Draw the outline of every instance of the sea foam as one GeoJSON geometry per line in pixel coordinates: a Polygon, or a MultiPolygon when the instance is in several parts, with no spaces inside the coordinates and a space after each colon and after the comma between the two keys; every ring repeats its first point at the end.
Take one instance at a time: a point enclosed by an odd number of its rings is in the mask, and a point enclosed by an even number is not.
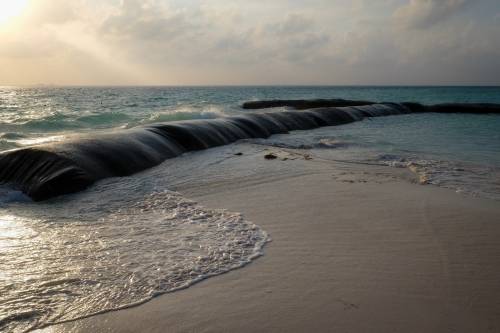
{"type": "Polygon", "coordinates": [[[44,206],[32,206],[31,216],[7,215],[0,216],[0,247],[2,251],[0,265],[0,330],[17,332],[139,304],[160,294],[185,288],[207,277],[220,274],[244,265],[260,255],[267,238],[265,231],[243,218],[240,214],[205,208],[175,192],[163,191],[146,194],[142,199],[136,199],[124,203],[110,195],[107,201],[98,196],[84,197],[72,203],[54,203],[44,206]]]}

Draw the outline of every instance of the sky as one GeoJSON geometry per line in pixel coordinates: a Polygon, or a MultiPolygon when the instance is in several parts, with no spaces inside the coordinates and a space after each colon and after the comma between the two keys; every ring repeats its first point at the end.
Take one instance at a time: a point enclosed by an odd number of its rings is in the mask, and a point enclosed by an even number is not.
{"type": "Polygon", "coordinates": [[[67,85],[384,85],[500,85],[500,0],[177,0],[0,0],[0,85],[21,85],[44,84],[67,85]]]}

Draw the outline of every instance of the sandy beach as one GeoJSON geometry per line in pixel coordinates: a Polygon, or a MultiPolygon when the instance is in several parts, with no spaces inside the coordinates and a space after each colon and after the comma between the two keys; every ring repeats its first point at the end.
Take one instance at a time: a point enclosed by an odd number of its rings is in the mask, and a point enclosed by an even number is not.
{"type": "MultiPolygon", "coordinates": [[[[187,289],[158,297],[144,305],[45,328],[39,332],[290,332],[493,332],[500,331],[500,287],[498,283],[500,251],[499,205],[496,201],[463,196],[446,189],[415,184],[408,170],[374,166],[355,166],[320,160],[310,156],[272,148],[278,159],[264,160],[267,149],[253,149],[241,156],[232,156],[243,145],[234,145],[215,152],[231,157],[214,168],[224,169],[233,163],[254,170],[259,170],[258,166],[265,166],[269,172],[248,174],[240,177],[235,172],[232,178],[216,177],[201,184],[186,182],[177,184],[177,190],[207,207],[238,211],[268,232],[272,240],[264,249],[264,255],[245,267],[201,282],[187,289]]],[[[176,161],[180,167],[204,159],[203,153],[181,157],[176,161]]],[[[207,174],[214,171],[207,167],[207,174]]]]}

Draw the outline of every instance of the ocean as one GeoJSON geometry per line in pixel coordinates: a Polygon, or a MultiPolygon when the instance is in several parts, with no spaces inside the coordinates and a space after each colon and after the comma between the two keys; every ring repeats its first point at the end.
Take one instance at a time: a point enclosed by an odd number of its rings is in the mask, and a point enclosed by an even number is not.
{"type": "MultiPolygon", "coordinates": [[[[185,288],[200,280],[243,266],[262,254],[263,246],[269,239],[266,232],[238,213],[203,207],[175,190],[175,183],[181,181],[204,181],[206,165],[217,163],[225,156],[209,150],[204,152],[204,164],[178,166],[174,158],[152,169],[127,177],[104,179],[83,192],[55,198],[46,202],[35,203],[15,188],[5,185],[0,186],[0,329],[20,331],[142,303],[157,295],[185,288]],[[173,180],[171,171],[181,167],[173,180]]],[[[250,100],[337,98],[382,102],[457,103],[500,103],[500,87],[283,87],[42,87],[38,88],[0,87],[0,150],[4,151],[50,142],[64,141],[68,136],[126,129],[148,124],[193,119],[209,119],[260,111],[243,110],[240,104],[250,100]]],[[[500,115],[490,115],[422,113],[373,118],[344,125],[275,135],[267,139],[250,139],[245,142],[265,147],[277,147],[309,153],[325,160],[409,169],[421,183],[446,188],[458,195],[500,200],[500,115]]],[[[240,171],[236,167],[220,171],[222,176],[240,171]]]]}

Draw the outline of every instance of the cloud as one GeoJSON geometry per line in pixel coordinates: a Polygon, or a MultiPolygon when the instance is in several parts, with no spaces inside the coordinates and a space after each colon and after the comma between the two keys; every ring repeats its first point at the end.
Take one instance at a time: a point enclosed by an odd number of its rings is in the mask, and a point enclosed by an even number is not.
{"type": "Polygon", "coordinates": [[[71,4],[71,2],[60,0],[39,0],[37,1],[32,1],[29,8],[27,15],[32,24],[44,25],[49,24],[62,24],[73,20],[78,19],[78,13],[75,6],[71,4]]]}
{"type": "Polygon", "coordinates": [[[357,0],[276,0],[234,1],[210,0],[94,0],[37,0],[11,30],[0,28],[0,83],[37,83],[42,81],[63,84],[393,84],[500,83],[500,31],[497,0],[384,0],[379,1],[357,0]]]}
{"type": "Polygon", "coordinates": [[[99,29],[101,33],[110,38],[132,42],[139,41],[164,42],[178,38],[184,37],[195,28],[191,25],[185,12],[171,10],[166,6],[157,5],[153,4],[145,5],[141,1],[133,0],[124,0],[118,12],[106,19],[99,29]]]}
{"type": "Polygon", "coordinates": [[[284,20],[269,24],[266,28],[267,31],[280,35],[293,35],[303,33],[309,31],[314,28],[314,21],[312,18],[296,13],[291,13],[286,16],[284,20]]]}
{"type": "Polygon", "coordinates": [[[473,0],[411,0],[408,4],[401,7],[395,12],[395,16],[400,22],[408,27],[418,29],[425,29],[444,21],[460,12],[473,2],[473,0]]]}

